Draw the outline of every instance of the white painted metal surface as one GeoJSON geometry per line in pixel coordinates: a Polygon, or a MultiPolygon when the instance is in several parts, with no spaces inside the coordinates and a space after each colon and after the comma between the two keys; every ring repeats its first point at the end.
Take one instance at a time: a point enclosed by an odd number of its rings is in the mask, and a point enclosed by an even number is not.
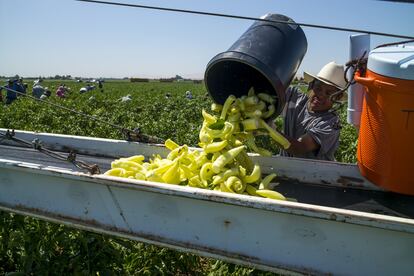
{"type": "MultiPolygon", "coordinates": [[[[19,161],[2,159],[0,147],[0,209],[32,216],[82,229],[114,235],[169,247],[281,273],[329,274],[342,275],[411,275],[414,270],[414,258],[411,251],[414,246],[414,219],[388,216],[301,203],[278,201],[241,195],[231,194],[180,186],[101,176],[92,176],[70,170],[27,163],[19,161]]],[[[351,187],[379,191],[375,186],[363,179],[355,165],[277,157],[267,158],[255,157],[267,173],[275,170],[280,175],[311,183],[335,187],[351,187]]],[[[138,154],[149,156],[153,153],[166,154],[164,147],[113,140],[16,131],[16,137],[27,140],[38,138],[46,145],[55,149],[73,148],[80,152],[110,156],[127,156],[138,154]]]]}
{"type": "Polygon", "coordinates": [[[16,212],[66,224],[70,226],[170,247],[278,272],[292,271],[301,273],[347,275],[410,275],[414,269],[412,250],[414,246],[414,220],[291,202],[284,202],[172,185],[88,175],[0,159],[0,209],[16,212]]]}

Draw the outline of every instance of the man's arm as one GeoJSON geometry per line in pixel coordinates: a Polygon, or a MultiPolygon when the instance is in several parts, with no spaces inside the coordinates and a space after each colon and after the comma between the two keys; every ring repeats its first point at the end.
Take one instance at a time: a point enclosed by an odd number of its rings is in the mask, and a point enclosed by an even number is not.
{"type": "MultiPolygon", "coordinates": [[[[273,120],[269,120],[268,124],[271,128],[287,139],[290,143],[290,144],[289,148],[285,149],[285,151],[293,155],[302,155],[307,153],[313,151],[319,150],[320,146],[310,134],[305,134],[300,137],[297,139],[295,139],[279,132],[277,129],[275,124],[273,120]]],[[[283,148],[283,146],[279,144],[280,147],[283,148]]]]}
{"type": "Polygon", "coordinates": [[[329,152],[335,145],[338,141],[340,133],[340,127],[335,125],[339,123],[337,116],[327,121],[322,121],[312,128],[307,131],[307,133],[296,139],[289,137],[284,136],[291,144],[289,148],[284,150],[294,156],[300,156],[310,152],[318,152],[323,154],[329,152]]]}
{"type": "Polygon", "coordinates": [[[286,137],[287,139],[290,143],[290,147],[284,150],[287,152],[293,155],[301,155],[318,150],[319,150],[320,146],[314,139],[311,135],[307,134],[305,134],[297,139],[289,138],[291,137],[286,137]]]}

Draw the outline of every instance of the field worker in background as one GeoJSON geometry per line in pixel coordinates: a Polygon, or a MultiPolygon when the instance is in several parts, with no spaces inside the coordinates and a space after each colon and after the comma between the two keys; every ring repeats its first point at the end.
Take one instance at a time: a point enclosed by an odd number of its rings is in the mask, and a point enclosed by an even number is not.
{"type": "Polygon", "coordinates": [[[17,75],[16,74],[16,79],[14,81],[14,86],[16,91],[21,92],[16,94],[17,97],[24,96],[25,92],[26,94],[26,89],[23,82],[23,79],[17,75]]]}
{"type": "Polygon", "coordinates": [[[193,99],[193,95],[192,95],[191,91],[186,91],[186,98],[189,99],[193,99]]]}
{"type": "Polygon", "coordinates": [[[56,96],[60,98],[65,98],[65,92],[66,92],[65,88],[63,84],[62,84],[57,88],[56,92],[56,96]]]}
{"type": "Polygon", "coordinates": [[[67,84],[62,84],[64,91],[64,92],[67,97],[68,93],[72,92],[71,91],[71,88],[67,86],[65,85],[67,84]]]}
{"type": "Polygon", "coordinates": [[[334,160],[334,154],[339,145],[340,126],[340,122],[338,114],[331,110],[335,101],[342,101],[346,100],[346,93],[342,90],[346,87],[346,82],[344,78],[344,66],[331,62],[324,66],[316,76],[304,72],[305,81],[308,82],[308,94],[300,92],[299,87],[289,87],[286,92],[286,104],[282,113],[284,120],[284,136],[290,141],[291,145],[287,150],[281,150],[280,154],[284,156],[325,160],[334,160]]]}
{"type": "Polygon", "coordinates": [[[96,87],[93,85],[89,85],[89,83],[86,87],[88,91],[91,91],[95,89],[96,87]]]}
{"type": "Polygon", "coordinates": [[[90,91],[96,88],[94,87],[96,86],[90,86],[92,85],[88,84],[86,86],[81,88],[79,92],[82,94],[83,93],[89,92],[90,91]]]}
{"type": "MultiPolygon", "coordinates": [[[[7,90],[6,91],[6,104],[10,104],[15,100],[17,99],[17,94],[19,94],[13,91],[7,90]]],[[[17,80],[11,80],[11,79],[7,81],[8,84],[4,87],[17,91],[21,92],[18,90],[20,89],[17,84],[17,80]]]]}
{"type": "Polygon", "coordinates": [[[48,88],[47,86],[44,90],[45,90],[43,94],[41,95],[40,99],[43,100],[44,100],[51,96],[51,92],[48,88]]]}
{"type": "Polygon", "coordinates": [[[126,96],[124,96],[119,99],[121,102],[128,102],[132,100],[131,95],[129,94],[126,96]]]}
{"type": "Polygon", "coordinates": [[[45,91],[45,90],[41,85],[41,80],[36,80],[34,83],[34,85],[32,89],[32,95],[33,97],[40,98],[43,94],[45,91]]]}
{"type": "MultiPolygon", "coordinates": [[[[20,77],[17,83],[19,89],[18,91],[22,93],[26,94],[27,88],[27,83],[26,85],[23,81],[23,79],[24,78],[20,77]]],[[[18,95],[21,96],[23,95],[18,95]]]]}
{"type": "Polygon", "coordinates": [[[103,81],[101,80],[99,80],[97,81],[98,85],[99,88],[102,93],[104,92],[103,87],[103,81]]]}
{"type": "Polygon", "coordinates": [[[2,89],[4,88],[0,87],[0,101],[2,104],[3,100],[2,89]]]}

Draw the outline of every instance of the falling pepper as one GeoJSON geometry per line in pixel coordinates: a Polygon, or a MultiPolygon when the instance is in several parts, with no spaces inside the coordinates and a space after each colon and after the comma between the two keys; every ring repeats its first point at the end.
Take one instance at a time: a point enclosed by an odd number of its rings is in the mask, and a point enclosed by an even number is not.
{"type": "Polygon", "coordinates": [[[222,108],[220,119],[225,120],[227,115],[227,113],[231,105],[236,99],[237,98],[233,95],[230,95],[226,100],[223,106],[223,110],[222,108]]]}
{"type": "Polygon", "coordinates": [[[216,122],[217,120],[218,119],[214,116],[210,114],[203,109],[202,110],[202,115],[206,123],[207,122],[208,124],[212,124],[216,122]]]}
{"type": "Polygon", "coordinates": [[[204,149],[205,152],[208,153],[214,153],[222,150],[228,145],[228,141],[226,140],[225,140],[218,142],[214,142],[205,146],[204,149]]]}
{"type": "Polygon", "coordinates": [[[234,160],[238,154],[244,150],[245,148],[244,146],[240,146],[232,149],[226,152],[220,156],[214,161],[213,166],[213,170],[215,173],[219,173],[225,165],[226,165],[234,160]]]}
{"type": "Polygon", "coordinates": [[[261,119],[259,119],[259,120],[261,127],[265,128],[269,133],[269,134],[272,138],[274,140],[285,149],[287,149],[290,147],[290,143],[285,137],[275,130],[269,126],[266,122],[261,119]]]}

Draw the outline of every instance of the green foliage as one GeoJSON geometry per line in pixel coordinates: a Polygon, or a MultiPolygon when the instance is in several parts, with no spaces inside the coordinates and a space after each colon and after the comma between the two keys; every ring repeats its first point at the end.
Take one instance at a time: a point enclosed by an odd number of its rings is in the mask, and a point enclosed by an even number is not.
{"type": "MultiPolygon", "coordinates": [[[[65,274],[88,275],[177,275],[273,275],[257,270],[167,249],[127,240],[78,230],[28,217],[0,212],[0,276],[10,272],[20,272],[24,275],[60,275],[65,274]]],[[[43,85],[49,87],[53,95],[47,100],[55,103],[130,129],[139,127],[141,132],[165,139],[170,138],[180,144],[185,144],[197,147],[198,135],[202,120],[201,112],[202,108],[209,110],[212,102],[203,85],[183,82],[179,83],[132,83],[125,81],[104,82],[104,94],[97,89],[84,94],[78,94],[79,89],[85,84],[71,81],[63,81],[72,90],[66,99],[57,98],[54,93],[57,87],[62,81],[45,81],[43,85]],[[132,100],[124,103],[118,100],[127,94],[131,94],[132,100]],[[194,99],[190,100],[184,97],[187,90],[192,92],[194,99]],[[170,97],[165,97],[168,92],[170,97]]],[[[2,105],[0,112],[0,127],[14,129],[97,137],[123,139],[121,133],[112,127],[51,106],[36,102],[27,98],[21,97],[10,105],[2,105]]],[[[336,155],[337,161],[348,162],[355,162],[355,156],[357,136],[353,127],[346,124],[346,111],[343,107],[340,112],[343,125],[340,140],[340,147],[336,155]]],[[[262,137],[258,144],[277,152],[277,146],[267,137],[262,137]]],[[[283,126],[281,120],[277,119],[276,124],[279,129],[283,126]]],[[[31,84],[27,90],[31,92],[31,84]]]]}
{"type": "Polygon", "coordinates": [[[338,149],[335,155],[336,160],[340,162],[351,163],[356,163],[356,153],[358,137],[358,133],[355,127],[347,123],[346,105],[343,105],[339,111],[340,120],[342,126],[340,136],[340,144],[338,149]]]}
{"type": "MultiPolygon", "coordinates": [[[[170,138],[181,144],[185,143],[194,147],[197,143],[197,135],[202,119],[200,111],[203,108],[209,108],[212,102],[201,84],[183,83],[153,83],[108,82],[104,84],[104,94],[97,89],[87,93],[79,94],[79,89],[85,84],[72,82],[66,84],[72,89],[67,98],[61,99],[55,96],[54,92],[60,82],[52,81],[45,82],[42,86],[48,86],[52,92],[52,96],[46,100],[51,102],[89,115],[98,117],[113,124],[132,129],[139,127],[142,132],[150,135],[154,135],[165,139],[170,138]],[[131,94],[132,100],[128,102],[120,102],[120,97],[131,94]],[[186,90],[191,90],[194,97],[191,101],[185,97],[186,90]],[[172,97],[165,98],[168,92],[172,97]]],[[[0,127],[34,131],[87,136],[123,139],[122,134],[117,130],[110,126],[58,108],[23,97],[21,97],[10,105],[4,105],[0,112],[0,127]]]]}
{"type": "Polygon", "coordinates": [[[58,224],[48,223],[29,217],[0,212],[1,225],[0,230],[0,275],[13,271],[36,275],[43,275],[47,274],[54,275],[72,274],[79,275],[89,275],[93,274],[106,275],[118,274],[123,275],[160,275],[187,274],[199,274],[203,268],[203,263],[208,261],[194,255],[181,253],[168,249],[151,246],[136,242],[85,231],[74,230],[58,224]]]}

